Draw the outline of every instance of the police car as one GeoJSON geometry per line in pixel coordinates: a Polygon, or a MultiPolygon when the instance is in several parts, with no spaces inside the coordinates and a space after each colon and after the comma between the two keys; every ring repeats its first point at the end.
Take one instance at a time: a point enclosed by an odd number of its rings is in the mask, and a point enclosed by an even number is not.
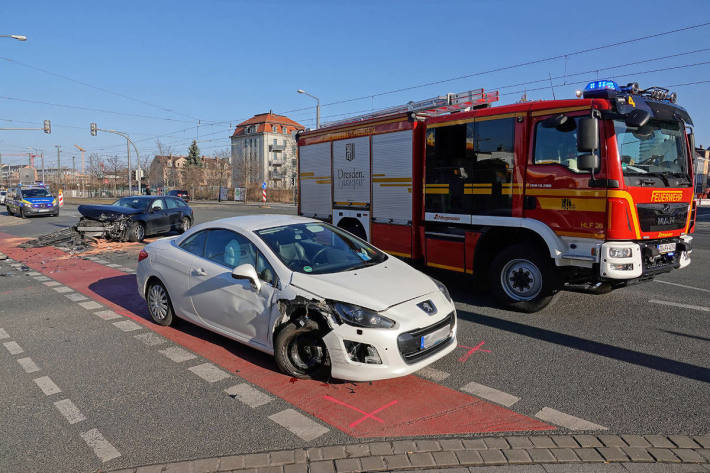
{"type": "Polygon", "coordinates": [[[34,184],[32,185],[21,185],[8,191],[5,203],[9,215],[15,215],[24,218],[37,215],[44,215],[59,216],[59,207],[57,199],[51,193],[48,188],[43,185],[34,184]]]}

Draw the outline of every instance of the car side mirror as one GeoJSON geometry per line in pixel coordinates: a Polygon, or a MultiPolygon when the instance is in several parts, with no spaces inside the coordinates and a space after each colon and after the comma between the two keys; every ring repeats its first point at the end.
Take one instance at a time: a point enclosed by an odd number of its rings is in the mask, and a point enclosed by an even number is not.
{"type": "Polygon", "coordinates": [[[577,143],[578,151],[590,153],[599,148],[599,124],[597,119],[592,117],[587,117],[579,119],[579,126],[577,132],[577,143]]]}
{"type": "Polygon", "coordinates": [[[584,171],[588,171],[593,172],[599,170],[600,166],[600,159],[598,155],[594,154],[584,154],[577,157],[577,168],[584,171]]]}
{"type": "Polygon", "coordinates": [[[252,288],[259,292],[261,287],[261,283],[259,279],[255,269],[253,265],[249,264],[243,264],[234,268],[232,272],[232,278],[239,280],[243,280],[245,279],[250,281],[252,288]]]}

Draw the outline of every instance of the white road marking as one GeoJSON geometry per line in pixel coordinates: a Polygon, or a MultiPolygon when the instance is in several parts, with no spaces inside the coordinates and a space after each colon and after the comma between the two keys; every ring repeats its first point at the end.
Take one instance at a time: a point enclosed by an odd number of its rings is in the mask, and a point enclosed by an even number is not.
{"type": "Polygon", "coordinates": [[[221,380],[230,377],[230,374],[218,368],[214,365],[210,363],[204,363],[187,369],[192,372],[206,381],[210,383],[213,383],[221,380]]]}
{"type": "Polygon", "coordinates": [[[704,292],[710,293],[709,289],[700,288],[672,282],[654,279],[653,281],[659,283],[661,283],[671,285],[685,288],[704,292]]]}
{"type": "Polygon", "coordinates": [[[33,380],[46,396],[52,395],[61,392],[61,389],[51,380],[49,376],[42,376],[44,377],[37,378],[33,380]]]}
{"type": "Polygon", "coordinates": [[[544,407],[534,416],[544,421],[551,423],[573,430],[608,430],[608,428],[564,413],[548,407],[544,407]]]}
{"type": "Polygon", "coordinates": [[[0,328],[0,339],[2,339],[9,338],[9,334],[4,330],[6,329],[0,328]]]}
{"type": "Polygon", "coordinates": [[[94,316],[95,315],[105,320],[110,320],[118,318],[122,318],[122,316],[110,310],[103,310],[105,311],[94,312],[94,316]]]}
{"type": "Polygon", "coordinates": [[[258,390],[246,383],[242,383],[233,386],[225,390],[226,393],[252,408],[255,408],[268,403],[274,398],[258,390]]]}
{"type": "Polygon", "coordinates": [[[125,332],[127,332],[141,329],[143,327],[142,326],[130,320],[122,320],[124,321],[115,322],[112,324],[121,330],[125,332]]]}
{"type": "Polygon", "coordinates": [[[3,343],[3,345],[8,351],[11,355],[16,355],[24,352],[24,351],[18,343],[14,341],[11,341],[3,343]]]}
{"type": "Polygon", "coordinates": [[[88,298],[82,294],[78,293],[68,293],[70,294],[65,294],[65,298],[66,297],[70,300],[75,302],[87,300],[88,298]]]}
{"type": "Polygon", "coordinates": [[[60,286],[54,287],[53,286],[53,290],[59,293],[64,293],[73,292],[73,289],[72,289],[68,287],[59,285],[60,286]]]}
{"type": "Polygon", "coordinates": [[[48,282],[47,282],[42,283],[46,286],[51,287],[59,286],[62,284],[56,281],[50,281],[48,282]]]}
{"type": "Polygon", "coordinates": [[[43,282],[44,281],[48,281],[51,279],[45,276],[37,276],[32,279],[35,279],[37,281],[43,282]]]}
{"type": "Polygon", "coordinates": [[[88,301],[84,302],[80,302],[77,304],[88,310],[92,310],[101,309],[104,307],[102,305],[94,301],[88,301]]]}
{"type": "Polygon", "coordinates": [[[105,439],[98,429],[93,429],[80,434],[89,447],[92,448],[97,457],[104,463],[113,459],[120,457],[121,455],[119,451],[105,439]]]}
{"type": "Polygon", "coordinates": [[[132,272],[134,271],[130,268],[126,267],[122,267],[118,268],[120,271],[125,272],[132,272]]]}
{"type": "Polygon", "coordinates": [[[176,363],[179,363],[197,358],[194,354],[181,348],[176,346],[173,346],[157,351],[176,363]]]}
{"type": "Polygon", "coordinates": [[[22,358],[17,360],[18,364],[19,363],[26,373],[30,373],[39,371],[40,369],[36,364],[30,357],[25,357],[27,358],[22,358]]]}
{"type": "Polygon", "coordinates": [[[327,433],[329,429],[292,409],[286,409],[270,416],[270,419],[288,430],[300,438],[305,441],[311,441],[327,433]]]}
{"type": "Polygon", "coordinates": [[[167,340],[160,336],[152,332],[147,332],[149,333],[144,333],[136,335],[134,337],[149,346],[154,346],[162,344],[166,342],[167,340]]]}
{"type": "Polygon", "coordinates": [[[120,264],[107,264],[106,266],[113,268],[117,268],[121,266],[120,264]]]}
{"type": "Polygon", "coordinates": [[[42,276],[42,274],[38,272],[34,271],[30,271],[32,272],[27,272],[27,275],[32,276],[42,276]]]}
{"type": "Polygon", "coordinates": [[[86,418],[73,403],[70,399],[64,399],[60,401],[54,402],[54,405],[70,424],[74,424],[85,420],[86,418]]]}
{"type": "Polygon", "coordinates": [[[682,304],[678,302],[664,301],[660,301],[656,299],[652,299],[648,302],[655,304],[666,305],[674,307],[679,307],[685,309],[700,310],[704,312],[710,312],[710,307],[704,307],[700,305],[682,304]]]}
{"type": "Polygon", "coordinates": [[[94,260],[96,263],[103,264],[108,264],[109,262],[105,260],[101,259],[96,259],[94,260]]]}
{"type": "Polygon", "coordinates": [[[502,391],[480,384],[473,382],[471,382],[461,388],[461,390],[470,393],[474,395],[507,407],[511,406],[518,402],[520,398],[502,391]]]}
{"type": "Polygon", "coordinates": [[[417,372],[416,374],[422,377],[435,381],[439,382],[444,380],[450,376],[450,374],[446,372],[429,367],[425,367],[417,372]]]}

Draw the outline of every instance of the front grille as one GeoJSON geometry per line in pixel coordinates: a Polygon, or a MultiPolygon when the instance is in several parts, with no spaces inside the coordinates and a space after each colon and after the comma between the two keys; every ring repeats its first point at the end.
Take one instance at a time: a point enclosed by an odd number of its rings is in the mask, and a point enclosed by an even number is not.
{"type": "Polygon", "coordinates": [[[674,238],[657,240],[638,242],[641,248],[642,258],[642,277],[651,276],[662,273],[669,272],[679,267],[680,255],[682,251],[678,248],[675,252],[663,254],[654,255],[653,248],[657,248],[658,244],[671,243],[679,244],[680,239],[674,238]]]}
{"type": "Polygon", "coordinates": [[[687,221],[688,203],[663,203],[659,204],[637,204],[640,227],[643,232],[653,232],[671,230],[676,230],[684,227],[687,221]]]}
{"type": "Polygon", "coordinates": [[[399,335],[397,341],[400,352],[404,360],[408,364],[412,364],[421,360],[438,352],[450,344],[454,340],[451,335],[434,346],[424,349],[420,349],[420,341],[422,336],[432,333],[441,328],[449,325],[452,333],[456,323],[455,313],[451,312],[448,316],[435,324],[427,327],[406,332],[399,335]]]}

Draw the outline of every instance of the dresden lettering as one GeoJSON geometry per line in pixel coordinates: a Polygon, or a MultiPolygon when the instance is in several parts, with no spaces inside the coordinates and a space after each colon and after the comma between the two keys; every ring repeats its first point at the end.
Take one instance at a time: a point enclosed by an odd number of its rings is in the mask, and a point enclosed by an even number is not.
{"type": "Polygon", "coordinates": [[[365,183],[366,176],[364,171],[352,168],[352,170],[338,169],[337,172],[337,181],[339,188],[351,188],[353,189],[362,187],[365,183]]]}

